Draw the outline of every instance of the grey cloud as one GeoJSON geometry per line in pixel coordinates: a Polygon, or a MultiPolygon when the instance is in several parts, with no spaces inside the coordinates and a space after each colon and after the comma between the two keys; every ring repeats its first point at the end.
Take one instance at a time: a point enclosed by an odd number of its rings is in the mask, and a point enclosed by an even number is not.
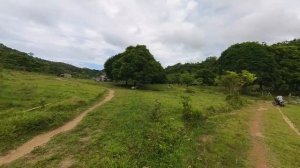
{"type": "Polygon", "coordinates": [[[39,57],[56,61],[63,61],[80,66],[92,66],[99,65],[99,70],[107,58],[123,51],[129,45],[146,44],[155,57],[165,66],[180,62],[200,61],[211,55],[219,56],[221,52],[233,43],[245,41],[264,41],[270,43],[300,37],[300,1],[296,0],[207,0],[130,0],[126,1],[120,0],[107,1],[103,0],[92,0],[88,1],[78,0],[28,0],[24,1],[14,0],[0,0],[0,38],[0,42],[27,52],[33,52],[39,57]]]}

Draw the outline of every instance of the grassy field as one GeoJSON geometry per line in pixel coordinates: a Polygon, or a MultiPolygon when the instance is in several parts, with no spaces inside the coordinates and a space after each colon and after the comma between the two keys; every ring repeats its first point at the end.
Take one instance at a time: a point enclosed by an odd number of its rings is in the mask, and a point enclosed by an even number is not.
{"type": "MultiPolygon", "coordinates": [[[[281,115],[275,107],[269,106],[270,110],[265,113],[264,120],[264,132],[265,142],[268,148],[269,152],[269,158],[270,162],[273,167],[280,167],[291,168],[300,167],[300,162],[299,158],[300,154],[300,137],[296,135],[294,131],[285,123],[281,115]]],[[[281,109],[286,116],[299,128],[300,124],[299,120],[300,116],[299,114],[300,110],[300,105],[288,105],[281,109]]]]}
{"type": "Polygon", "coordinates": [[[1,85],[0,94],[0,153],[2,154],[26,141],[30,138],[42,132],[56,127],[71,119],[83,109],[97,100],[99,100],[105,91],[105,88],[92,81],[84,80],[59,78],[54,76],[41,75],[34,73],[2,70],[0,85],[1,85]]]}
{"type": "MultiPolygon", "coordinates": [[[[43,75],[13,71],[4,71],[1,79],[0,112],[0,151],[4,153],[24,142],[35,135],[59,126],[69,120],[101,97],[108,88],[115,90],[115,96],[112,100],[101,107],[89,113],[77,127],[71,131],[54,137],[48,144],[37,148],[31,153],[3,167],[78,167],[228,167],[251,167],[248,154],[251,147],[249,131],[250,120],[253,113],[259,108],[252,97],[242,97],[251,104],[238,110],[234,110],[228,103],[222,90],[212,87],[197,87],[173,86],[169,89],[167,85],[149,85],[139,90],[133,90],[107,84],[101,84],[86,80],[58,78],[54,76],[43,75]],[[189,97],[193,113],[190,120],[183,117],[183,97],[189,97]],[[191,120],[199,115],[194,114],[202,114],[195,120],[191,120]],[[32,107],[40,107],[29,111],[32,107]]],[[[263,116],[263,142],[267,149],[267,157],[271,167],[300,167],[300,144],[299,137],[291,130],[275,107],[269,102],[264,102],[264,108],[268,109],[263,116]]],[[[294,123],[296,127],[300,129],[300,105],[289,104],[280,110],[294,123]]]]}
{"type": "Polygon", "coordinates": [[[249,146],[248,123],[251,107],[240,111],[222,112],[216,112],[211,107],[219,107],[220,110],[226,106],[225,95],[212,89],[190,88],[187,94],[186,87],[174,87],[169,89],[164,85],[150,86],[147,90],[132,90],[115,87],[116,95],[112,100],[97,110],[90,112],[78,126],[70,132],[58,136],[54,138],[45,146],[37,148],[30,154],[14,162],[6,167],[56,167],[63,166],[82,167],[248,167],[247,154],[249,146]],[[204,114],[208,119],[199,121],[195,123],[183,120],[182,113],[181,96],[189,96],[191,99],[192,108],[204,114]],[[157,121],[152,118],[154,109],[160,109],[157,121]]]}
{"type": "Polygon", "coordinates": [[[296,127],[300,129],[300,104],[297,105],[293,104],[294,105],[289,105],[284,108],[282,108],[282,110],[287,117],[294,123],[296,127]]]}

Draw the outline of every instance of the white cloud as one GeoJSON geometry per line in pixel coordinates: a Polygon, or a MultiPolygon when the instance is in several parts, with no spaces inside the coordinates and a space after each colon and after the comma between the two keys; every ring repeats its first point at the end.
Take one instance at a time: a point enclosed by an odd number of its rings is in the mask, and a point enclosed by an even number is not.
{"type": "Polygon", "coordinates": [[[164,66],[181,62],[200,61],[211,55],[219,56],[221,51],[233,43],[245,41],[257,41],[274,42],[300,37],[300,1],[296,0],[207,0],[125,0],[113,0],[109,1],[101,0],[92,0],[88,1],[78,0],[28,0],[24,1],[16,0],[0,0],[0,38],[0,42],[26,52],[34,52],[36,56],[56,61],[63,61],[76,65],[93,67],[98,64],[100,69],[105,60],[109,57],[123,51],[129,45],[146,44],[152,53],[164,66]]]}

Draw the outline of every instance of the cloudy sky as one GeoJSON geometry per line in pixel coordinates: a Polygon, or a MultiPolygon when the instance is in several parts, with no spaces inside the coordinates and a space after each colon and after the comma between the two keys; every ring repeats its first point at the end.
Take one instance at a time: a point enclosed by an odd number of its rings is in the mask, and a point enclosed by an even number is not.
{"type": "Polygon", "coordinates": [[[33,52],[36,57],[69,63],[77,66],[102,69],[104,63],[107,58],[123,51],[128,45],[144,44],[148,47],[153,55],[165,66],[174,64],[178,62],[194,62],[203,60],[209,56],[219,56],[222,51],[232,44],[245,41],[255,41],[271,43],[300,37],[300,0],[295,0],[0,0],[0,42],[10,47],[26,52],[33,52]]]}

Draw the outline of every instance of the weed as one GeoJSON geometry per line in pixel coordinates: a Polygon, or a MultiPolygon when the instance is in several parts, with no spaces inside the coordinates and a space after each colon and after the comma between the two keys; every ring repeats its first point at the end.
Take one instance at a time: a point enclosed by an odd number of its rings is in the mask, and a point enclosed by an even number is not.
{"type": "Polygon", "coordinates": [[[182,100],[181,102],[183,107],[182,112],[184,121],[188,122],[201,121],[205,120],[207,118],[198,110],[193,110],[192,107],[191,102],[191,98],[187,96],[181,96],[182,100]]]}
{"type": "Polygon", "coordinates": [[[187,93],[195,93],[195,89],[194,91],[192,88],[186,88],[185,91],[187,93]]]}
{"type": "Polygon", "coordinates": [[[46,100],[43,98],[42,98],[39,103],[42,109],[44,109],[46,104],[46,100]]]}
{"type": "Polygon", "coordinates": [[[229,94],[231,95],[227,95],[226,100],[226,101],[228,104],[229,105],[233,108],[236,109],[238,109],[245,105],[245,103],[242,99],[238,94],[229,94]]]}
{"type": "Polygon", "coordinates": [[[154,107],[152,111],[151,110],[150,118],[152,121],[157,122],[161,120],[162,114],[161,107],[161,103],[157,100],[155,100],[154,107]]]}

